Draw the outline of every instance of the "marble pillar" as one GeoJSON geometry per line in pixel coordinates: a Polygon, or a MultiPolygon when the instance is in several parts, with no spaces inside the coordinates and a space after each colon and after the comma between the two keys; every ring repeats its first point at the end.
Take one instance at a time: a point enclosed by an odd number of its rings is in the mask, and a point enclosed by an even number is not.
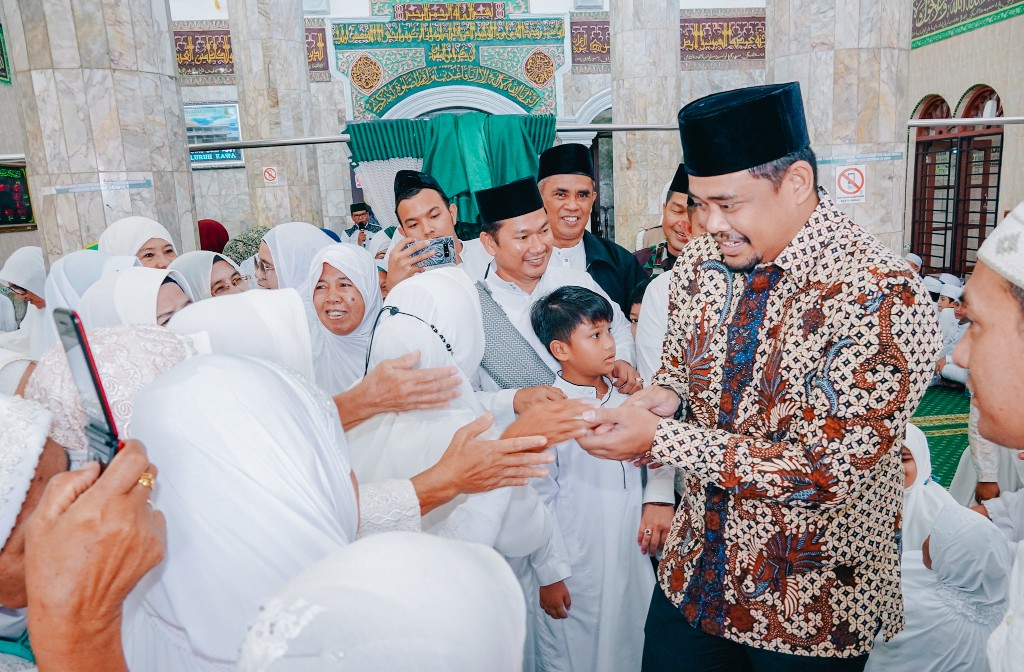
{"type": "MultiPolygon", "coordinates": [[[[307,58],[302,0],[230,0],[228,4],[235,73],[238,92],[241,136],[247,140],[288,138],[314,135],[313,106],[307,72],[307,58]]],[[[323,215],[316,148],[311,146],[245,150],[246,173],[254,224],[270,227],[287,221],[304,221],[322,227],[323,215]],[[268,168],[274,168],[276,179],[269,182],[265,175],[268,168]]]]}
{"type": "MultiPolygon", "coordinates": [[[[613,124],[675,124],[679,106],[680,34],[678,0],[616,0],[610,3],[610,21],[613,124]]],[[[681,147],[678,132],[639,131],[613,133],[614,173],[614,194],[616,242],[630,250],[634,249],[638,231],[660,226],[665,187],[671,179],[680,160],[681,147]]],[[[604,204],[608,195],[601,195],[604,204]]]]}
{"type": "Polygon", "coordinates": [[[904,202],[906,197],[906,122],[911,112],[908,85],[913,0],[768,0],[766,8],[766,82],[801,82],[812,147],[819,158],[819,181],[834,197],[842,193],[837,187],[837,169],[847,166],[864,166],[864,203],[840,204],[840,208],[892,249],[902,251],[904,202]]]}
{"type": "Polygon", "coordinates": [[[4,26],[24,123],[26,158],[33,209],[46,253],[50,259],[95,243],[108,224],[128,215],[147,216],[166,225],[180,250],[197,249],[193,190],[167,0],[2,0],[6,19],[4,26]]]}

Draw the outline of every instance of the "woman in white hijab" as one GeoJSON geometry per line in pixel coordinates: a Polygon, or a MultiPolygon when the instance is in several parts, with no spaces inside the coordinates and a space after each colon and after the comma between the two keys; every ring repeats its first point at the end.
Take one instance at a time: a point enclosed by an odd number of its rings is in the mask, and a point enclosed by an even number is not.
{"type": "Polygon", "coordinates": [[[66,255],[54,262],[45,283],[46,314],[44,325],[43,349],[39,356],[59,341],[53,318],[53,311],[57,308],[77,309],[82,296],[86,291],[104,275],[113,274],[139,265],[139,260],[133,256],[111,256],[95,250],[79,250],[66,255]]]}
{"type": "Polygon", "coordinates": [[[170,234],[164,226],[149,218],[137,216],[130,216],[114,222],[101,234],[98,245],[99,251],[114,256],[136,256],[144,267],[165,269],[178,254],[170,234]]]}
{"type": "Polygon", "coordinates": [[[152,325],[165,326],[173,315],[194,300],[186,281],[177,271],[135,267],[103,277],[89,288],[81,298],[78,311],[86,329],[123,325],[152,325]]]}
{"type": "Polygon", "coordinates": [[[256,273],[259,287],[266,289],[291,288],[298,290],[301,296],[305,297],[309,296],[308,274],[312,258],[322,248],[335,242],[320,229],[306,222],[289,222],[273,227],[262,239],[256,261],[256,273]]]}
{"type": "Polygon", "coordinates": [[[244,672],[383,672],[403,670],[434,672],[485,670],[492,672],[519,672],[522,668],[525,621],[525,600],[507,563],[492,548],[412,533],[394,532],[373,537],[344,548],[292,580],[265,607],[246,639],[238,668],[244,672]]]}
{"type": "Polygon", "coordinates": [[[223,255],[208,251],[192,251],[180,255],[169,265],[168,270],[178,271],[186,281],[196,302],[218,296],[241,293],[248,289],[248,278],[244,277],[238,265],[223,255]]]}
{"type": "Polygon", "coordinates": [[[162,376],[138,396],[135,409],[134,434],[146,444],[151,461],[160,466],[159,481],[151,499],[166,517],[168,554],[163,563],[140,583],[126,605],[124,646],[129,669],[150,671],[233,670],[249,625],[256,619],[260,606],[292,578],[355,539],[359,515],[343,431],[333,406],[323,394],[278,366],[252,358],[210,355],[195,358],[162,376]]]}
{"type": "MultiPolygon", "coordinates": [[[[442,269],[417,275],[401,283],[389,296],[371,341],[369,367],[417,348],[421,352],[420,368],[457,365],[461,373],[461,394],[444,409],[379,414],[348,432],[353,468],[360,481],[368,483],[412,477],[437,463],[460,427],[484,414],[470,385],[468,373],[476,370],[483,355],[484,339],[479,297],[469,278],[460,269],[442,269]]],[[[422,529],[431,534],[487,544],[510,558],[526,556],[550,543],[553,520],[533,488],[523,486],[456,498],[423,516],[422,529]]],[[[493,430],[483,438],[494,438],[493,430]]]]}
{"type": "Polygon", "coordinates": [[[1010,550],[1001,532],[981,514],[961,506],[951,498],[936,514],[928,531],[930,538],[923,551],[904,548],[901,565],[901,579],[906,623],[903,631],[887,642],[877,639],[865,669],[871,671],[913,670],[917,672],[946,672],[951,670],[987,672],[986,643],[1005,613],[1011,563],[1010,550]]]}
{"type": "Polygon", "coordinates": [[[172,331],[192,338],[196,345],[213,353],[259,357],[282,366],[310,381],[314,379],[310,335],[305,323],[306,313],[298,293],[291,288],[270,292],[255,291],[223,296],[189,305],[173,317],[167,326],[172,331]]]}
{"type": "Polygon", "coordinates": [[[0,269],[0,282],[8,287],[12,296],[28,304],[25,315],[17,331],[0,333],[0,347],[19,352],[30,356],[34,359],[39,357],[43,350],[45,310],[44,288],[46,277],[46,272],[42,249],[36,246],[21,247],[14,251],[0,269]]]}
{"type": "Polygon", "coordinates": [[[928,535],[936,515],[947,503],[955,501],[946,490],[932,478],[930,453],[926,436],[919,428],[908,422],[902,457],[905,473],[909,483],[905,488],[902,521],[902,546],[904,550],[920,551],[921,547],[928,535]]]}
{"type": "Polygon", "coordinates": [[[312,289],[311,301],[316,319],[311,329],[317,384],[329,394],[337,394],[347,389],[364,374],[370,335],[382,303],[375,262],[365,249],[345,243],[341,243],[322,248],[314,257],[310,267],[308,284],[312,289]]]}

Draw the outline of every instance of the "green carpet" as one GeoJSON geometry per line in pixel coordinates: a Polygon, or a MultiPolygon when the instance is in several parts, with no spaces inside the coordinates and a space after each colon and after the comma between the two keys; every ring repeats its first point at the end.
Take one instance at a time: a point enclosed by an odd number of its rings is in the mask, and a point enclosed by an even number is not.
{"type": "Polygon", "coordinates": [[[927,438],[931,455],[933,477],[942,485],[948,489],[954,475],[962,454],[968,445],[967,425],[970,400],[965,396],[962,388],[930,387],[925,394],[912,422],[924,432],[927,438]]]}

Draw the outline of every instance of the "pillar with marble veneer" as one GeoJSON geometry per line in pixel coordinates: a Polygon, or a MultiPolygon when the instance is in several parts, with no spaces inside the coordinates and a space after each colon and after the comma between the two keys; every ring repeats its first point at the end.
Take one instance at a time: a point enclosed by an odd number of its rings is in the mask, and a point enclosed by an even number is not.
{"type": "MultiPolygon", "coordinates": [[[[228,4],[230,29],[239,102],[240,130],[242,137],[248,140],[315,136],[312,99],[308,81],[303,4],[301,0],[230,0],[228,4]]],[[[305,221],[321,227],[323,216],[316,150],[314,145],[245,150],[246,174],[255,225],[271,227],[287,221],[305,221]],[[274,175],[264,174],[267,168],[274,168],[274,175]]]]}

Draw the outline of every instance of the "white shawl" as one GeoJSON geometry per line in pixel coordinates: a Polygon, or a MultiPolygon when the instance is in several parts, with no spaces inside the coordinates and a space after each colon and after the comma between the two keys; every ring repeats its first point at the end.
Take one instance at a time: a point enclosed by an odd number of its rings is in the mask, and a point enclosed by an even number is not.
{"type": "Polygon", "coordinates": [[[902,523],[902,547],[904,551],[920,551],[923,543],[929,534],[936,514],[948,503],[955,501],[943,487],[934,481],[931,475],[931,462],[927,439],[923,432],[913,424],[908,423],[905,444],[910,450],[916,463],[917,473],[915,480],[910,487],[905,489],[902,523]]]}
{"type": "Polygon", "coordinates": [[[355,539],[358,519],[357,501],[351,482],[344,434],[332,403],[320,392],[279,367],[253,358],[204,354],[163,375],[137,397],[133,426],[160,472],[151,499],[167,520],[167,556],[136,588],[125,605],[124,646],[129,669],[149,671],[233,670],[243,641],[259,610],[287,581],[355,539]]]}
{"type": "Polygon", "coordinates": [[[328,393],[333,395],[344,391],[364,375],[367,353],[371,332],[382,303],[375,261],[368,252],[360,247],[345,243],[339,243],[323,248],[314,257],[309,268],[308,286],[311,292],[307,308],[313,311],[310,330],[317,384],[328,393]],[[322,324],[312,305],[312,293],[322,272],[325,263],[347,275],[362,296],[365,308],[361,321],[352,333],[342,336],[332,333],[322,324]]]}
{"type": "MultiPolygon", "coordinates": [[[[46,272],[42,249],[37,246],[27,246],[15,250],[0,269],[0,280],[5,284],[14,284],[29,291],[38,296],[45,299],[44,287],[46,278],[46,272]]],[[[44,345],[45,325],[45,312],[28,303],[25,315],[18,330],[0,334],[0,347],[22,353],[36,359],[45,351],[44,345]]]]}
{"type": "Polygon", "coordinates": [[[173,270],[180,273],[188,285],[197,302],[212,298],[211,287],[211,278],[213,265],[217,261],[225,261],[241,274],[239,266],[225,255],[203,250],[186,252],[179,256],[168,266],[168,270],[173,270]]]}
{"type": "Polygon", "coordinates": [[[321,249],[335,242],[320,229],[306,222],[288,222],[273,227],[263,238],[270,250],[274,267],[280,288],[292,288],[298,290],[305,302],[311,296],[308,277],[311,259],[321,249]]]}

